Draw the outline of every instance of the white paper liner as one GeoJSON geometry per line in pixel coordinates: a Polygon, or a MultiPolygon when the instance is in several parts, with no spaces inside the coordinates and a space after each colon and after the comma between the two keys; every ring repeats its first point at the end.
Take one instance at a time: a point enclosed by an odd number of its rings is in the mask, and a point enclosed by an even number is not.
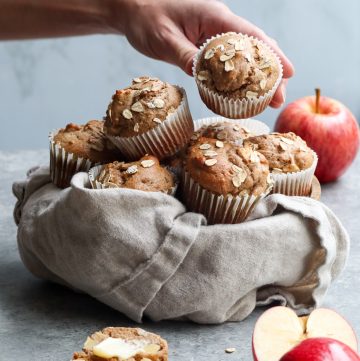
{"type": "Polygon", "coordinates": [[[128,160],[132,161],[137,160],[147,154],[153,155],[160,159],[171,156],[181,149],[189,140],[194,130],[193,120],[189,108],[186,93],[184,89],[180,87],[176,87],[181,91],[183,98],[177,110],[167,116],[167,118],[160,124],[146,132],[132,137],[124,137],[107,135],[107,136],[128,160]]]}
{"type": "Polygon", "coordinates": [[[271,184],[266,192],[258,196],[251,195],[237,196],[228,195],[226,196],[215,194],[203,188],[191,178],[190,174],[186,170],[183,172],[182,183],[182,197],[189,211],[201,213],[207,218],[208,224],[231,224],[240,223],[246,220],[261,199],[262,199],[270,193],[271,189],[271,184]]]}
{"type": "Polygon", "coordinates": [[[70,182],[73,175],[79,172],[86,172],[92,167],[99,163],[96,163],[82,157],[80,157],[72,153],[68,152],[60,145],[54,142],[54,136],[58,133],[59,129],[54,131],[50,132],[49,136],[50,154],[50,173],[52,181],[57,187],[61,188],[65,188],[70,186],[70,182]]]}
{"type": "MultiPolygon", "coordinates": [[[[104,166],[105,165],[98,165],[94,167],[93,167],[88,171],[88,175],[90,183],[93,189],[100,189],[115,188],[120,188],[118,189],[122,188],[117,186],[112,186],[108,184],[104,183],[98,181],[97,178],[101,172],[104,166]]],[[[175,182],[175,186],[170,189],[167,193],[165,192],[161,192],[167,194],[174,196],[177,190],[178,184],[178,179],[176,175],[169,169],[168,170],[173,174],[175,182]]]]}
{"type": "Polygon", "coordinates": [[[264,123],[258,120],[250,118],[251,119],[232,119],[221,117],[209,117],[207,118],[203,118],[195,120],[194,123],[195,132],[205,125],[209,126],[210,125],[216,123],[225,122],[229,122],[239,126],[247,128],[253,135],[261,135],[270,133],[270,128],[264,123]]]}
{"type": "Polygon", "coordinates": [[[227,34],[223,33],[212,37],[203,44],[194,58],[192,71],[201,97],[208,108],[217,114],[234,119],[241,119],[250,118],[263,112],[270,103],[276,91],[279,86],[283,76],[283,67],[279,57],[276,54],[269,46],[262,41],[254,37],[239,33],[238,34],[254,40],[266,47],[271,51],[275,58],[279,69],[279,76],[273,87],[264,95],[254,99],[249,99],[245,98],[239,99],[234,99],[226,97],[206,87],[197,77],[197,63],[208,43],[213,40],[221,37],[227,34]]]}
{"type": "Polygon", "coordinates": [[[314,160],[312,166],[309,168],[298,172],[284,173],[271,173],[271,176],[274,182],[273,191],[272,193],[280,193],[285,195],[294,196],[309,196],[311,192],[312,181],[316,168],[318,162],[318,158],[317,154],[313,151],[314,160]]]}

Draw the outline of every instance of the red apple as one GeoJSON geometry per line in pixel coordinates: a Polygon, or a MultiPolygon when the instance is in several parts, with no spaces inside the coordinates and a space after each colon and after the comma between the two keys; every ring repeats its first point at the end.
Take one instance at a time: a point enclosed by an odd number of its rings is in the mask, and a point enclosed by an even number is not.
{"type": "Polygon", "coordinates": [[[360,357],[349,347],[343,343],[339,341],[329,338],[310,338],[302,342],[297,346],[283,356],[279,361],[360,361],[360,357]]]}
{"type": "Polygon", "coordinates": [[[335,312],[329,309],[321,308],[315,310],[308,316],[302,317],[298,317],[294,311],[286,307],[279,306],[271,308],[262,314],[255,325],[252,341],[253,356],[255,361],[278,361],[284,355],[299,344],[306,339],[323,337],[335,339],[345,344],[357,352],[357,341],[356,336],[352,328],[345,319],[335,312]]]}
{"type": "Polygon", "coordinates": [[[317,153],[319,160],[315,174],[320,182],[327,182],[334,181],[343,174],[353,161],[357,153],[359,146],[359,126],[353,114],[341,103],[336,100],[326,97],[320,96],[320,90],[316,89],[316,96],[302,98],[290,104],[282,111],[277,120],[275,127],[275,131],[284,133],[289,132],[293,132],[305,140],[309,146],[317,153]]]}

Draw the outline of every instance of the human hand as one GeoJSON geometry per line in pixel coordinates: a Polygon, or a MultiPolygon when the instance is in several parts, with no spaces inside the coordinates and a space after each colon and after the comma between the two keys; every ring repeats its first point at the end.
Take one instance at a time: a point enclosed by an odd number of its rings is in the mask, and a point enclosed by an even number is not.
{"type": "Polygon", "coordinates": [[[192,66],[193,58],[198,51],[197,47],[204,43],[207,39],[216,34],[231,31],[238,32],[254,36],[262,40],[273,48],[280,58],[283,65],[284,78],[276,92],[270,105],[276,108],[281,106],[285,100],[287,79],[293,75],[294,67],[278,46],[276,42],[265,34],[262,30],[246,20],[236,15],[224,4],[216,0],[181,0],[181,2],[170,0],[119,0],[121,8],[121,30],[133,46],[142,53],[150,57],[177,65],[190,75],[192,74],[192,66]]]}

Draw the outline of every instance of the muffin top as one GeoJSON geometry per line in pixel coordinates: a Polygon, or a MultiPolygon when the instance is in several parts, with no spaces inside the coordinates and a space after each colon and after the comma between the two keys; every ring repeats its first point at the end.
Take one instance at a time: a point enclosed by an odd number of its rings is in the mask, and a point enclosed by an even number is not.
{"type": "Polygon", "coordinates": [[[265,94],[273,88],[280,74],[279,66],[275,56],[269,47],[255,39],[241,34],[231,33],[227,33],[209,42],[203,51],[198,61],[196,71],[198,81],[202,82],[206,87],[226,97],[235,99],[242,98],[257,98],[265,94]]]}
{"type": "Polygon", "coordinates": [[[259,152],[263,154],[269,163],[270,170],[275,173],[284,173],[301,171],[308,168],[313,164],[314,158],[313,152],[307,145],[305,141],[295,134],[291,132],[287,133],[273,133],[265,135],[251,137],[244,141],[244,145],[251,146],[259,152]]]}
{"type": "Polygon", "coordinates": [[[138,161],[129,163],[119,162],[115,162],[104,165],[97,179],[100,182],[110,187],[129,188],[145,191],[170,193],[175,184],[173,175],[166,169],[159,164],[159,160],[153,156],[146,155],[138,161]]]}
{"type": "Polygon", "coordinates": [[[231,194],[234,195],[259,195],[267,190],[271,181],[269,175],[269,168],[268,163],[264,156],[250,147],[242,147],[231,143],[203,137],[200,137],[197,142],[189,148],[185,161],[185,169],[189,174],[192,179],[204,188],[216,194],[223,195],[231,194]]]}
{"type": "Polygon", "coordinates": [[[231,122],[223,121],[224,122],[219,122],[208,125],[205,125],[195,132],[191,138],[192,144],[197,141],[198,137],[202,137],[216,139],[222,141],[235,142],[238,144],[242,144],[242,140],[254,135],[250,133],[249,129],[246,128],[231,122]]]}
{"type": "Polygon", "coordinates": [[[72,123],[68,124],[65,128],[59,130],[54,136],[53,140],[67,151],[76,155],[90,160],[95,163],[100,162],[107,162],[118,159],[120,158],[120,154],[116,147],[112,143],[105,135],[103,129],[104,121],[91,120],[84,125],[79,125],[72,123]]]}
{"type": "Polygon", "coordinates": [[[130,137],[138,135],[150,130],[163,122],[169,114],[174,112],[179,106],[182,100],[183,96],[181,92],[177,87],[161,81],[157,78],[143,77],[138,78],[134,78],[131,86],[121,90],[117,90],[113,96],[106,113],[105,122],[105,132],[113,136],[130,137]]]}

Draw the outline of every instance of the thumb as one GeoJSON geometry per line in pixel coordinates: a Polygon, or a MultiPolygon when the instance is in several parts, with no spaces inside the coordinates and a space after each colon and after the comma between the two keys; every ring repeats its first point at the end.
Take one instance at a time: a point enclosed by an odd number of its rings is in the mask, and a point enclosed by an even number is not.
{"type": "Polygon", "coordinates": [[[197,52],[198,52],[198,48],[184,36],[181,32],[177,34],[173,34],[169,37],[168,42],[169,48],[168,50],[169,52],[167,57],[171,63],[178,65],[184,72],[191,76],[192,72],[193,59],[197,52]]]}

